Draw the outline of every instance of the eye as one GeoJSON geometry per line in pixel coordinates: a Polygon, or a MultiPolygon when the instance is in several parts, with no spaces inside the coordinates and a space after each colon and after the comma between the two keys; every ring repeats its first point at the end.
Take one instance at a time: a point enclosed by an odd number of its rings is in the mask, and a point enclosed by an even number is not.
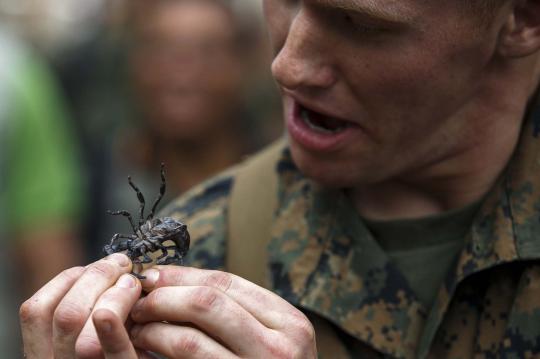
{"type": "Polygon", "coordinates": [[[358,21],[355,17],[348,13],[344,13],[343,16],[345,23],[355,31],[359,33],[372,34],[376,34],[384,32],[384,29],[371,25],[366,24],[361,21],[358,21]]]}

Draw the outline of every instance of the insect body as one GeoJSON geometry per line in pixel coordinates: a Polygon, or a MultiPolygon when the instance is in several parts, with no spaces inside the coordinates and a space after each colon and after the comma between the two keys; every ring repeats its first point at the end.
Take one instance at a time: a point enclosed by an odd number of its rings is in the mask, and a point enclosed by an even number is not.
{"type": "MultiPolygon", "coordinates": [[[[112,238],[109,244],[104,246],[103,251],[108,255],[113,253],[125,251],[127,256],[132,260],[133,264],[150,263],[153,261],[148,254],[162,250],[161,254],[156,260],[156,264],[183,264],[183,259],[189,248],[190,240],[190,236],[186,225],[181,222],[169,217],[159,218],[153,218],[155,211],[165,192],[166,184],[163,164],[161,164],[161,181],[160,192],[153,205],[150,213],[145,220],[144,215],[145,200],[144,197],[138,188],[128,176],[129,185],[133,188],[137,195],[140,204],[139,211],[139,218],[138,227],[134,222],[131,213],[127,211],[118,211],[114,212],[108,211],[110,215],[121,215],[127,217],[132,227],[134,234],[129,235],[123,234],[115,234],[112,238]],[[173,251],[172,255],[169,254],[169,250],[173,251]],[[172,243],[168,245],[164,243],[168,242],[172,243]]],[[[132,274],[141,279],[146,277],[132,271],[132,274]]]]}

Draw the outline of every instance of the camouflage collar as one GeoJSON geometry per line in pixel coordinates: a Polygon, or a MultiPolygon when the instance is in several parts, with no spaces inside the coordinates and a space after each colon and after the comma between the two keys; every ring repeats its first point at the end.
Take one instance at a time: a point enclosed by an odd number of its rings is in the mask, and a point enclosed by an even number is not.
{"type": "Polygon", "coordinates": [[[433,309],[423,308],[403,276],[373,239],[354,211],[343,193],[321,188],[302,175],[294,165],[287,150],[278,165],[280,201],[272,229],[272,238],[269,248],[269,263],[272,275],[273,290],[296,305],[325,317],[349,334],[385,354],[399,358],[422,357],[426,355],[432,340],[445,314],[453,294],[460,283],[478,272],[513,262],[540,258],[540,241],[535,238],[535,233],[540,233],[540,193],[536,185],[540,179],[540,111],[531,115],[525,125],[519,146],[505,173],[487,197],[473,225],[466,245],[453,272],[449,274],[433,309]]]}
{"type": "Polygon", "coordinates": [[[540,259],[540,198],[540,105],[532,108],[523,127],[520,141],[511,161],[496,185],[488,195],[472,226],[467,243],[459,258],[454,272],[449,273],[446,281],[439,291],[437,300],[427,322],[419,350],[419,357],[426,356],[429,346],[446,312],[458,285],[468,278],[480,272],[493,268],[520,262],[540,259]]]}
{"type": "Polygon", "coordinates": [[[540,232],[540,192],[537,187],[540,182],[540,107],[535,107],[524,125],[520,141],[512,159],[506,170],[494,188],[490,193],[475,219],[468,244],[461,256],[455,276],[458,282],[471,274],[499,265],[519,260],[532,260],[540,258],[540,241],[537,237],[540,232]]]}

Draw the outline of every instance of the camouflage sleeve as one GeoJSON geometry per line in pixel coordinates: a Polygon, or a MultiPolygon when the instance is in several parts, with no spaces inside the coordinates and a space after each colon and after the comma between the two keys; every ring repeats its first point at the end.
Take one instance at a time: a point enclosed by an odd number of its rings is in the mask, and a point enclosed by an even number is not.
{"type": "Polygon", "coordinates": [[[163,210],[160,216],[172,217],[186,224],[191,237],[191,244],[189,252],[185,259],[187,265],[199,268],[225,270],[225,257],[228,229],[227,221],[228,205],[236,170],[233,168],[197,186],[174,201],[163,210]]]}

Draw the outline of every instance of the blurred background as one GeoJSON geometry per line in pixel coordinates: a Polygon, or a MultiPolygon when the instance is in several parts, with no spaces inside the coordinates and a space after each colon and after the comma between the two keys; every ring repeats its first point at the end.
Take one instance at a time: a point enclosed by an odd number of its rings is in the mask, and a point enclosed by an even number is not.
{"type": "Polygon", "coordinates": [[[131,233],[127,219],[107,215],[106,210],[129,210],[136,216],[138,208],[137,197],[126,181],[130,174],[150,204],[157,195],[160,183],[159,168],[161,161],[166,165],[167,191],[164,203],[272,141],[282,133],[278,95],[270,75],[270,52],[262,19],[260,0],[0,0],[0,346],[6,359],[22,356],[17,319],[19,304],[63,269],[76,265],[83,265],[102,256],[101,248],[116,233],[131,233]]]}

